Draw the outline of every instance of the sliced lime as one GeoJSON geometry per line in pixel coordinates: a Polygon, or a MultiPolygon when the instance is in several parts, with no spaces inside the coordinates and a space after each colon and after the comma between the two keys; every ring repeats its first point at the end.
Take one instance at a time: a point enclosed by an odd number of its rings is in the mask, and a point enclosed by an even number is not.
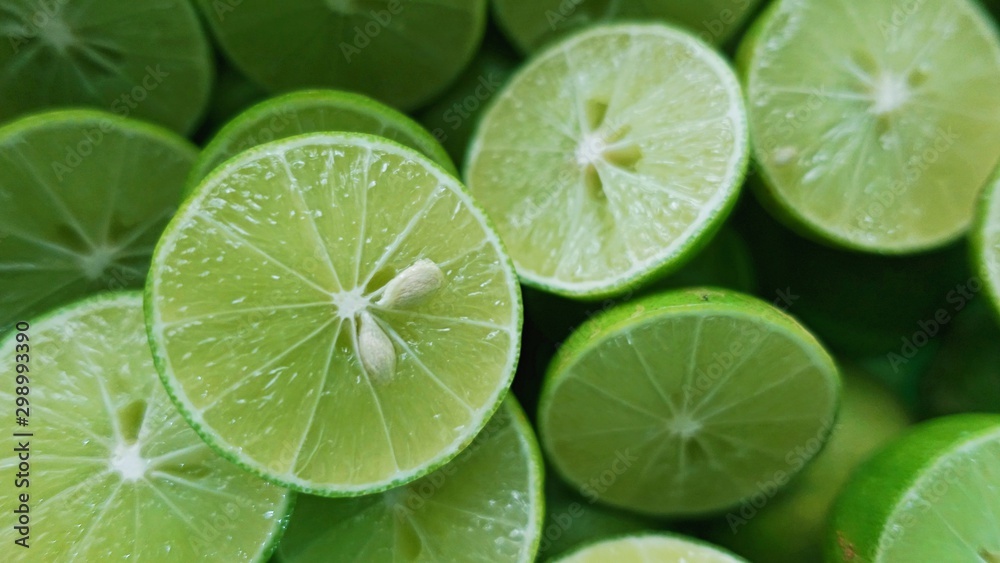
{"type": "Polygon", "coordinates": [[[664,534],[642,534],[607,540],[587,546],[557,560],[560,563],[645,563],[654,561],[664,563],[746,563],[741,559],[719,548],[690,538],[664,534]]]}
{"type": "Polygon", "coordinates": [[[1000,314],[1000,177],[987,188],[981,203],[980,220],[972,238],[975,251],[975,259],[979,266],[981,279],[994,303],[996,311],[1000,314]]]}
{"type": "Polygon", "coordinates": [[[0,400],[13,407],[16,399],[25,399],[22,413],[28,424],[16,427],[12,445],[0,460],[0,469],[13,480],[0,491],[0,500],[8,510],[22,511],[23,532],[8,524],[0,529],[0,539],[22,556],[6,560],[33,561],[161,561],[167,558],[188,561],[265,561],[286,524],[292,493],[259,479],[215,454],[178,414],[157,377],[144,326],[141,291],[98,296],[21,325],[0,344],[0,368],[10,375],[0,387],[0,400]],[[14,474],[23,473],[23,484],[14,486],[14,474]],[[22,538],[28,549],[13,544],[22,538]]]}
{"type": "Polygon", "coordinates": [[[758,492],[761,484],[782,473],[789,479],[819,451],[834,423],[840,383],[834,363],[815,339],[792,319],[764,302],[739,294],[705,289],[662,294],[619,306],[584,323],[560,349],[549,368],[540,401],[538,420],[542,443],[557,471],[586,494],[618,507],[659,515],[694,515],[725,509],[758,492]]]}
{"type": "Polygon", "coordinates": [[[968,231],[977,195],[1000,158],[1000,100],[992,94],[1000,89],[1000,45],[994,24],[973,0],[946,0],[902,6],[895,0],[850,1],[780,0],[772,4],[741,47],[755,155],[765,180],[760,193],[781,218],[798,228],[840,246],[881,253],[907,253],[942,246],[968,231]]]}
{"type": "Polygon", "coordinates": [[[111,110],[120,116],[136,117],[157,122],[182,133],[189,132],[200,118],[208,102],[212,77],[211,49],[195,11],[187,0],[161,0],[155,3],[120,0],[81,3],[67,1],[6,0],[0,10],[0,40],[5,46],[0,52],[0,120],[55,106],[85,106],[111,110]]]}
{"type": "Polygon", "coordinates": [[[534,561],[542,524],[542,468],[541,455],[531,427],[515,400],[509,397],[472,444],[454,460],[434,473],[408,484],[379,494],[353,499],[333,499],[304,495],[299,498],[295,514],[277,554],[280,561],[291,563],[330,561],[333,554],[368,563],[404,561],[423,562],[478,560],[525,562],[534,561]]]}
{"type": "Polygon", "coordinates": [[[147,318],[159,370],[182,413],[212,446],[229,458],[275,482],[323,496],[356,495],[381,491],[413,480],[444,464],[471,441],[500,403],[512,378],[519,347],[521,308],[517,279],[497,235],[457,179],[415,151],[376,136],[342,133],[299,136],[255,147],[215,170],[181,208],[156,249],[148,287],[147,318]]]}
{"type": "Polygon", "coordinates": [[[97,111],[81,110],[51,112],[21,119],[0,130],[0,332],[15,322],[98,291],[143,286],[154,245],[178,204],[185,178],[196,157],[196,148],[167,130],[97,111]]]}
{"type": "Polygon", "coordinates": [[[519,49],[529,53],[575,29],[616,20],[657,20],[679,24],[706,42],[720,44],[730,37],[744,22],[761,0],[652,0],[643,1],[627,0],[494,0],[492,4],[493,12],[501,28],[519,49]]]}
{"type": "Polygon", "coordinates": [[[373,134],[387,138],[419,151],[449,171],[454,173],[454,166],[441,145],[422,127],[404,114],[362,95],[330,90],[316,90],[292,93],[270,99],[254,106],[226,125],[205,148],[192,171],[188,189],[192,190],[211,171],[230,158],[257,145],[302,134],[321,132],[349,132],[373,134]]]}
{"type": "Polygon", "coordinates": [[[445,89],[472,58],[482,39],[487,15],[487,0],[296,0],[277,3],[266,0],[242,0],[238,3],[212,0],[196,0],[222,49],[232,62],[247,75],[271,91],[285,91],[303,88],[328,87],[358,91],[405,110],[416,108],[445,89]]]}
{"type": "Polygon", "coordinates": [[[1000,516],[1000,415],[956,415],[923,423],[879,453],[859,469],[837,502],[827,543],[827,561],[864,562],[938,561],[980,563],[1000,560],[1000,536],[997,525],[1000,516]]]}
{"type": "Polygon", "coordinates": [[[709,47],[685,33],[658,24],[601,26],[576,35],[546,50],[515,75],[484,116],[468,156],[466,176],[471,191],[495,221],[525,284],[570,297],[594,298],[620,293],[677,268],[712,238],[734,203],[747,166],[748,146],[745,115],[740,88],[727,63],[709,47]]]}
{"type": "Polygon", "coordinates": [[[837,423],[825,448],[808,467],[784,490],[777,492],[774,487],[764,490],[762,496],[744,502],[721,519],[709,538],[752,561],[765,561],[771,563],[797,563],[821,561],[825,527],[830,510],[840,490],[854,469],[880,448],[898,436],[910,423],[910,418],[898,399],[886,388],[870,379],[869,375],[851,364],[843,364],[843,397],[837,423]]]}

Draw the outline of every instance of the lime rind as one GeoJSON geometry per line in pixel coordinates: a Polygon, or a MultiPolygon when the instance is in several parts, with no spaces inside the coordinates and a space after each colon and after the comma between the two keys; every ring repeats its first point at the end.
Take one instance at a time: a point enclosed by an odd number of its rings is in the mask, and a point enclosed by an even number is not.
{"type": "Polygon", "coordinates": [[[260,478],[295,491],[318,496],[335,497],[350,497],[384,492],[425,476],[450,462],[467,447],[502,405],[514,376],[520,351],[523,320],[523,302],[513,263],[488,215],[449,171],[411,148],[394,141],[373,135],[357,133],[314,133],[295,136],[257,146],[233,157],[213,170],[183,203],[160,239],[153,254],[153,269],[147,279],[144,304],[148,335],[155,365],[169,396],[183,417],[211,448],[220,455],[260,478]],[[186,396],[173,379],[169,360],[160,340],[157,328],[163,323],[154,305],[157,283],[156,269],[157,257],[167,254],[180,227],[176,219],[193,214],[207,197],[213,185],[230,175],[241,163],[261,156],[280,154],[280,148],[316,140],[352,142],[385,148],[410,159],[422,162],[439,177],[440,181],[455,188],[454,192],[482,224],[504,265],[504,272],[513,299],[510,322],[512,341],[505,378],[479,419],[468,426],[474,430],[454,442],[431,463],[378,484],[361,487],[324,486],[274,474],[265,467],[241,457],[237,445],[227,443],[214,434],[195,412],[186,396]]]}
{"type": "Polygon", "coordinates": [[[715,195],[702,206],[697,218],[674,242],[648,258],[633,264],[624,272],[596,280],[571,282],[539,274],[520,262],[515,252],[512,256],[522,284],[565,297],[591,301],[633,292],[680,269],[702,249],[709,244],[737,203],[748,169],[751,153],[749,126],[740,83],[731,65],[711,46],[681,29],[661,23],[617,23],[577,31],[544,49],[513,75],[500,93],[490,100],[467,151],[465,177],[475,195],[473,176],[477,157],[483,153],[487,144],[485,132],[493,114],[497,112],[520,84],[561,53],[571,52],[574,46],[596,36],[621,34],[634,36],[645,33],[660,35],[678,43],[687,54],[695,54],[698,62],[706,65],[732,97],[726,116],[736,132],[733,136],[733,147],[727,169],[714,188],[715,195]]]}
{"type": "MultiPolygon", "coordinates": [[[[69,316],[78,317],[87,315],[90,311],[103,310],[112,307],[138,307],[143,301],[144,293],[140,290],[118,290],[89,296],[41,314],[29,320],[32,327],[48,324],[69,316]]],[[[266,541],[262,542],[257,553],[250,556],[249,561],[262,562],[267,561],[274,554],[289,523],[297,496],[291,491],[286,491],[282,498],[282,502],[274,507],[274,525],[266,541]]],[[[12,332],[0,335],[0,349],[5,349],[14,338],[16,333],[12,332]]]]}
{"type": "MultiPolygon", "coordinates": [[[[538,405],[538,420],[541,442],[554,469],[567,483],[576,483],[574,472],[559,455],[547,426],[557,388],[568,380],[572,370],[587,354],[647,321],[670,315],[691,314],[707,315],[715,313],[746,321],[768,323],[768,334],[780,334],[800,344],[802,350],[825,380],[830,403],[825,417],[820,413],[816,413],[817,431],[811,434],[819,441],[819,447],[799,450],[801,464],[778,467],[791,477],[822,452],[835,425],[841,402],[839,369],[817,339],[789,315],[756,298],[730,291],[705,288],[669,292],[644,298],[627,305],[616,307],[585,321],[558,350],[547,368],[538,405]]],[[[741,499],[736,497],[728,504],[718,506],[655,508],[633,506],[618,499],[600,498],[607,504],[652,516],[679,515],[712,515],[736,505],[741,499]]]]}
{"type": "Polygon", "coordinates": [[[977,265],[979,274],[985,286],[986,294],[991,300],[998,319],[1000,319],[1000,173],[998,173],[984,191],[980,204],[979,215],[976,226],[972,233],[971,240],[973,252],[973,264],[977,265]]]}
{"type": "MultiPolygon", "coordinates": [[[[273,138],[252,145],[234,146],[239,139],[265,123],[269,124],[274,118],[293,119],[298,111],[314,109],[326,109],[351,112],[377,120],[384,129],[393,129],[412,142],[404,144],[419,151],[444,168],[453,176],[458,176],[453,164],[444,147],[418,123],[408,116],[365,95],[345,91],[316,89],[298,91],[271,98],[256,104],[238,115],[217,132],[203,150],[190,175],[187,187],[189,193],[215,168],[239,153],[260,144],[313,131],[303,131],[294,135],[282,135],[281,130],[293,127],[295,123],[282,123],[280,131],[275,127],[267,128],[273,138]]],[[[343,132],[376,133],[363,131],[348,131],[343,132]]]]}
{"type": "MultiPolygon", "coordinates": [[[[622,535],[595,540],[581,545],[551,560],[551,563],[572,563],[576,561],[585,562],[589,552],[596,548],[609,547],[619,543],[648,544],[658,544],[651,547],[666,547],[673,550],[687,550],[686,556],[694,557],[698,559],[679,559],[692,563],[747,563],[743,559],[721,547],[699,539],[668,532],[648,532],[644,533],[622,535]]],[[[629,560],[618,563],[640,563],[642,562],[629,560]]]]}

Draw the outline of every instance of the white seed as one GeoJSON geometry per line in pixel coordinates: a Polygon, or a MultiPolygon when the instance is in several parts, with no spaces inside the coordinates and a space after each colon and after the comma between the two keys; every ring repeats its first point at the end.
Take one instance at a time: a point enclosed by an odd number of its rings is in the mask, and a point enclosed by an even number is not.
{"type": "Polygon", "coordinates": [[[434,262],[428,259],[421,259],[416,262],[401,272],[387,284],[383,293],[377,304],[383,307],[405,308],[415,306],[425,301],[444,285],[445,279],[443,272],[434,262]]]}
{"type": "Polygon", "coordinates": [[[359,354],[362,365],[368,374],[377,382],[387,382],[394,376],[396,368],[396,351],[389,337],[381,327],[367,311],[362,311],[359,316],[360,324],[358,338],[359,354]]]}

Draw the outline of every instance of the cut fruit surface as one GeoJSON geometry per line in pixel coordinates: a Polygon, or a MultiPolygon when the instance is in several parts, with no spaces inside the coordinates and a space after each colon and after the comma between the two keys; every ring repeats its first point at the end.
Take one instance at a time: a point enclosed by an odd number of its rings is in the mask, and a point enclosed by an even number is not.
{"type": "Polygon", "coordinates": [[[348,132],[372,134],[384,137],[419,151],[449,171],[454,172],[454,166],[444,149],[429,133],[406,115],[363,95],[331,90],[317,90],[291,93],[262,102],[242,113],[223,128],[203,150],[191,174],[188,190],[192,190],[210,172],[225,161],[241,152],[264,143],[302,134],[321,132],[348,132]]]}
{"type": "Polygon", "coordinates": [[[539,406],[538,422],[543,445],[557,471],[582,491],[606,503],[643,513],[676,516],[710,513],[730,507],[760,491],[761,482],[771,483],[780,473],[788,480],[818,453],[834,425],[840,385],[836,367],[821,345],[792,319],[764,302],[735,293],[698,289],[658,295],[612,309],[581,325],[560,349],[548,369],[539,406]]]}
{"type": "Polygon", "coordinates": [[[1000,89],[1000,40],[988,15],[973,0],[947,0],[914,4],[915,8],[903,8],[894,0],[851,1],[781,0],[773,4],[744,40],[739,57],[745,79],[754,150],[764,181],[759,192],[778,217],[805,232],[843,247],[886,254],[910,253],[942,246],[968,231],[977,197],[1000,158],[1000,100],[992,94],[1000,89]]]}
{"type": "Polygon", "coordinates": [[[434,473],[406,485],[379,494],[353,499],[333,499],[311,496],[299,496],[295,514],[277,553],[279,561],[286,563],[303,563],[330,560],[331,554],[339,554],[337,560],[370,563],[404,561],[436,563],[442,561],[492,562],[505,561],[526,563],[534,560],[542,524],[542,464],[537,442],[526,418],[513,398],[509,397],[472,444],[455,459],[434,473]]]}
{"type": "Polygon", "coordinates": [[[143,287],[155,243],[178,205],[185,179],[196,157],[196,147],[166,129],[96,111],[76,110],[51,112],[23,118],[0,129],[0,333],[16,322],[99,291],[143,287]]]}
{"type": "Polygon", "coordinates": [[[556,560],[560,563],[644,563],[652,561],[663,563],[745,563],[743,560],[715,546],[692,539],[664,534],[646,534],[644,535],[627,536],[595,543],[556,560]]]}
{"type": "MultiPolygon", "coordinates": [[[[17,374],[15,360],[32,367],[22,382],[8,377],[0,387],[0,399],[13,406],[16,398],[27,398],[28,424],[15,431],[34,435],[15,437],[25,449],[0,456],[0,470],[12,476],[19,471],[29,474],[22,488],[2,487],[0,500],[13,509],[22,503],[30,525],[26,552],[30,561],[163,561],[167,555],[185,561],[266,561],[286,525],[292,493],[255,477],[213,452],[180,416],[159,381],[148,346],[143,317],[143,298],[140,291],[98,296],[56,311],[7,336],[0,346],[0,365],[5,373],[17,374]],[[16,392],[20,384],[31,388],[27,396],[16,392]]],[[[8,547],[21,535],[11,526],[3,526],[0,537],[8,547]]]]}
{"type": "Polygon", "coordinates": [[[741,91],[732,71],[716,52],[690,35],[660,24],[603,26],[582,32],[551,47],[517,73],[484,116],[469,151],[465,176],[471,190],[494,220],[525,283],[569,297],[594,298],[615,294],[678,268],[711,238],[732,207],[745,172],[748,155],[747,129],[741,91]]]}
{"type": "Polygon", "coordinates": [[[255,147],[214,171],[188,200],[168,228],[156,251],[148,285],[147,320],[161,375],[181,410],[209,443],[226,456],[273,481],[323,496],[357,495],[384,490],[418,478],[446,462],[469,443],[499,405],[511,381],[518,354],[522,311],[516,275],[495,231],[457,180],[418,152],[377,136],[344,133],[303,135],[255,147]]]}
{"type": "Polygon", "coordinates": [[[977,415],[938,418],[920,425],[879,453],[857,471],[837,502],[826,544],[828,561],[864,561],[874,563],[905,561],[939,561],[978,563],[1000,561],[1000,536],[997,525],[1000,513],[1000,415],[977,415]]]}
{"type": "Polygon", "coordinates": [[[974,261],[978,263],[983,282],[998,314],[1000,314],[1000,177],[992,185],[987,188],[981,203],[980,220],[972,238],[975,251],[974,261]]]}
{"type": "Polygon", "coordinates": [[[574,30],[604,22],[621,21],[661,21],[680,25],[708,43],[720,44],[730,37],[759,4],[761,0],[701,0],[694,2],[687,0],[655,0],[651,1],[613,0],[494,0],[492,6],[495,17],[506,35],[522,52],[529,53],[574,30]]]}
{"type": "Polygon", "coordinates": [[[443,91],[473,57],[484,33],[487,11],[487,0],[287,0],[279,4],[266,0],[242,0],[237,6],[212,0],[196,0],[220,45],[230,60],[248,76],[272,92],[325,87],[357,91],[404,110],[414,109],[443,91]]]}
{"type": "Polygon", "coordinates": [[[187,0],[159,0],[155,3],[124,0],[104,0],[96,2],[5,0],[0,13],[0,62],[0,122],[22,114],[59,106],[109,109],[120,116],[145,119],[159,123],[181,133],[190,132],[201,117],[209,100],[213,72],[210,46],[193,7],[187,0]],[[122,22],[142,22],[139,28],[122,22]]]}

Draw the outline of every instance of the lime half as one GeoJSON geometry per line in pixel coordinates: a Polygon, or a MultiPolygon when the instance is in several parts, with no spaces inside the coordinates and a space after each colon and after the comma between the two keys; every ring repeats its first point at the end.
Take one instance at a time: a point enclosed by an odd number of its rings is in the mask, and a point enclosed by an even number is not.
{"type": "Polygon", "coordinates": [[[524,52],[530,52],[573,30],[615,20],[658,20],[678,24],[708,43],[721,44],[739,28],[760,2],[760,0],[659,0],[634,1],[630,0],[493,0],[492,8],[499,25],[514,44],[524,52]]]}
{"type": "Polygon", "coordinates": [[[782,477],[787,481],[819,452],[834,424],[840,383],[834,362],[810,334],[789,317],[765,303],[740,294],[710,290],[691,290],[654,296],[615,308],[584,323],[563,345],[549,367],[540,401],[538,423],[544,447],[556,469],[586,496],[638,512],[674,516],[703,514],[731,507],[782,477]]]}
{"type": "Polygon", "coordinates": [[[39,320],[22,324],[0,344],[0,366],[9,376],[0,387],[0,400],[13,407],[16,399],[24,401],[22,414],[28,424],[15,427],[12,447],[0,459],[0,469],[13,480],[0,491],[0,499],[9,510],[21,509],[25,535],[10,525],[0,528],[0,537],[8,549],[21,550],[12,542],[23,537],[31,561],[162,561],[168,558],[187,561],[266,561],[286,524],[292,493],[255,477],[214,453],[179,415],[158,380],[147,342],[140,291],[100,296],[69,306],[39,320]],[[22,484],[14,486],[14,474],[24,472],[22,484]]]}
{"type": "Polygon", "coordinates": [[[220,45],[231,61],[249,77],[274,92],[305,88],[328,87],[358,91],[405,110],[414,109],[443,91],[471,60],[483,37],[487,13],[487,0],[288,0],[278,3],[268,0],[241,0],[237,2],[196,0],[220,45]]]}
{"type": "Polygon", "coordinates": [[[993,94],[1000,89],[1000,41],[988,15],[973,0],[942,0],[901,5],[895,0],[777,0],[740,46],[755,153],[764,181],[760,194],[781,219],[810,234],[844,247],[881,253],[908,253],[941,246],[965,233],[970,225],[977,196],[1000,158],[1000,100],[993,94]]]}
{"type": "Polygon", "coordinates": [[[978,263],[982,278],[995,307],[996,311],[1000,312],[1000,177],[992,185],[988,187],[982,200],[979,224],[972,237],[975,250],[974,260],[978,263]]]}
{"type": "Polygon", "coordinates": [[[989,563],[1000,560],[1000,488],[1000,415],[958,415],[933,420],[919,426],[881,452],[861,467],[837,502],[827,543],[827,560],[850,562],[945,561],[959,563],[989,563]]]}
{"type": "Polygon", "coordinates": [[[666,534],[645,534],[641,535],[627,536],[604,541],[587,546],[556,560],[560,563],[645,563],[649,562],[670,563],[744,563],[744,561],[714,546],[692,539],[666,534]]]}
{"type": "Polygon", "coordinates": [[[500,240],[459,182],[421,154],[380,137],[344,133],[299,136],[255,147],[215,170],[190,197],[168,227],[156,251],[148,285],[147,316],[151,340],[163,380],[185,417],[220,453],[275,482],[323,496],[354,495],[381,491],[417,478],[445,463],[471,441],[498,407],[511,381],[518,354],[522,313],[517,280],[500,240]]]}
{"type": "Polygon", "coordinates": [[[213,169],[237,154],[260,144],[302,134],[320,132],[352,132],[379,135],[415,149],[450,171],[454,171],[453,164],[441,145],[421,126],[405,115],[366,96],[345,92],[325,90],[292,93],[267,100],[247,110],[225,126],[204,149],[191,174],[188,190],[192,190],[213,169]]]}
{"type": "Polygon", "coordinates": [[[155,2],[134,2],[127,0],[104,0],[96,2],[5,0],[0,8],[0,41],[4,46],[0,51],[0,122],[21,114],[57,106],[86,106],[110,110],[121,116],[149,119],[182,133],[190,132],[201,117],[209,99],[212,76],[211,49],[195,11],[187,0],[159,0],[155,2]]]}
{"type": "Polygon", "coordinates": [[[185,140],[164,129],[101,112],[84,110],[51,112],[21,119],[0,130],[0,331],[16,322],[90,294],[108,290],[143,287],[154,245],[178,205],[185,178],[196,157],[196,149],[185,140]]]}
{"type": "Polygon", "coordinates": [[[329,561],[335,553],[338,561],[383,562],[501,561],[526,563],[534,560],[542,524],[542,462],[537,443],[529,423],[513,398],[508,398],[472,444],[450,463],[432,474],[406,485],[379,494],[353,499],[333,499],[301,495],[287,533],[278,550],[278,560],[288,563],[329,561]]]}
{"type": "Polygon", "coordinates": [[[721,56],[692,36],[666,26],[653,24],[603,26],[577,34],[545,51],[515,75],[484,116],[470,150],[465,175],[471,191],[495,221],[525,283],[569,297],[593,298],[620,293],[650,278],[674,271],[711,239],[734,203],[748,163],[748,143],[742,95],[736,77],[721,56]]]}

